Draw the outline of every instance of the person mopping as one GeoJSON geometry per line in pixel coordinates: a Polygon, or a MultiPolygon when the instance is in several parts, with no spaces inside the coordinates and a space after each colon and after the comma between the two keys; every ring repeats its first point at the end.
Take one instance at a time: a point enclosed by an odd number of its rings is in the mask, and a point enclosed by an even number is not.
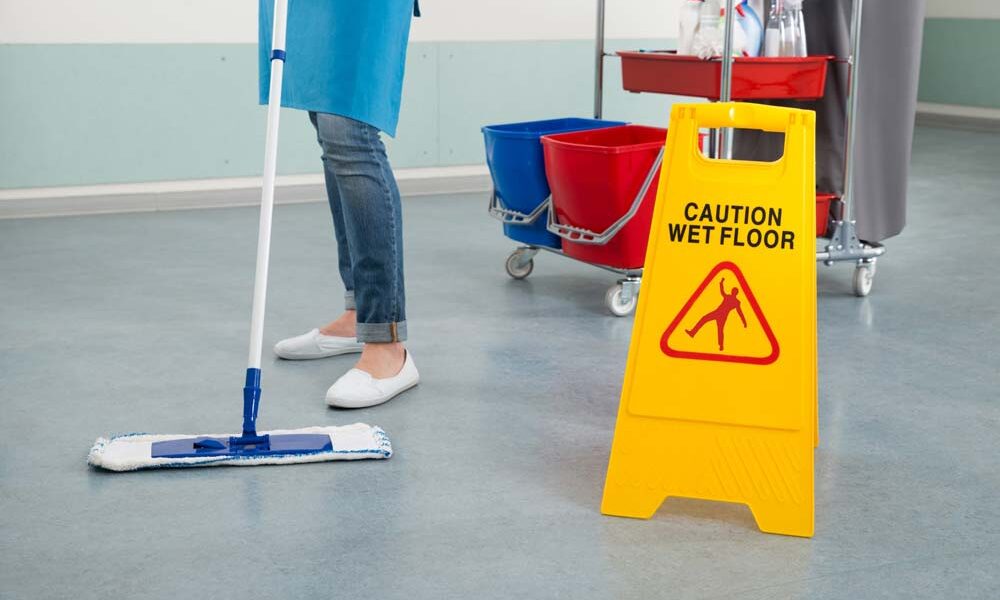
{"type": "MultiPolygon", "coordinates": [[[[257,426],[262,393],[261,363],[281,108],[285,103],[307,107],[324,151],[328,191],[341,250],[341,269],[350,299],[356,294],[363,298],[333,325],[354,329],[365,350],[357,367],[335,383],[327,394],[328,402],[342,407],[375,405],[418,383],[418,373],[401,343],[405,335],[403,303],[399,197],[376,126],[395,131],[410,11],[418,12],[417,6],[406,0],[354,4],[346,0],[317,3],[294,2],[299,9],[293,22],[297,41],[286,46],[289,0],[261,0],[262,81],[267,80],[260,93],[268,105],[248,361],[243,389],[242,433],[189,435],[130,433],[96,438],[86,460],[90,466],[115,472],[188,467],[282,465],[311,462],[390,458],[392,445],[383,429],[360,422],[352,425],[259,430],[257,426]],[[318,58],[333,48],[339,50],[327,58],[339,80],[326,80],[318,58]],[[300,85],[286,98],[282,92],[286,65],[300,85]],[[364,69],[360,49],[375,51],[372,66],[364,69]],[[336,42],[339,33],[349,41],[346,52],[336,42]],[[364,83],[371,80],[384,82],[373,89],[364,83]],[[334,113],[338,110],[376,124],[334,113]],[[396,65],[396,70],[379,69],[386,63],[396,65]],[[300,59],[285,60],[300,51],[300,59]],[[357,67],[343,67],[344,61],[357,67]]],[[[339,350],[352,351],[345,342],[339,350]]]]}
{"type": "MultiPolygon", "coordinates": [[[[287,46],[287,54],[296,58],[287,65],[282,106],[307,110],[322,151],[326,190],[338,249],[339,273],[345,289],[345,310],[339,317],[306,333],[277,342],[273,350],[279,357],[291,360],[314,359],[361,352],[358,363],[332,385],[326,393],[327,405],[344,408],[368,407],[383,403],[417,384],[420,378],[413,359],[402,343],[407,339],[403,266],[403,247],[400,194],[379,133],[396,134],[411,16],[420,14],[415,0],[380,0],[372,3],[353,0],[325,0],[321,2],[294,2],[290,5],[287,46]]],[[[272,0],[260,0],[261,103],[266,102],[269,79],[269,37],[272,0]]]]}

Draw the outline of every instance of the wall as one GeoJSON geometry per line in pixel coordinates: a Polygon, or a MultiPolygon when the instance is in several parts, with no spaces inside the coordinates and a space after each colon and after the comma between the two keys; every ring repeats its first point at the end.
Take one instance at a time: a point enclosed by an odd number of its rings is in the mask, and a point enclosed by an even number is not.
{"type": "Polygon", "coordinates": [[[994,0],[927,0],[927,18],[934,18],[993,19],[1000,19],[1000,5],[994,0]]]}
{"type": "MultiPolygon", "coordinates": [[[[265,112],[256,105],[256,3],[246,0],[39,0],[15,2],[0,1],[0,115],[5,115],[0,140],[0,189],[247,176],[260,172],[265,112]]],[[[414,22],[398,139],[389,142],[392,161],[396,168],[477,164],[483,161],[480,126],[489,123],[568,115],[589,115],[592,106],[594,2],[575,0],[422,0],[424,17],[414,22]]],[[[610,0],[607,33],[621,47],[663,46],[676,32],[673,2],[660,0],[610,0]]],[[[279,169],[282,174],[316,173],[319,166],[314,136],[303,113],[284,114],[279,169]]],[[[607,116],[665,125],[671,101],[664,97],[631,95],[615,89],[619,78],[616,61],[608,61],[607,116]]]]}
{"type": "MultiPolygon", "coordinates": [[[[0,0],[0,189],[254,176],[261,170],[264,112],[256,103],[256,2],[245,0],[0,0]]],[[[414,22],[399,137],[388,144],[396,168],[482,163],[481,124],[591,113],[595,0],[422,0],[425,17],[414,22]]],[[[1000,109],[1000,61],[986,59],[1000,54],[1000,3],[990,0],[929,0],[920,99],[926,103],[1000,109]]],[[[675,0],[608,0],[608,34],[610,47],[663,47],[676,35],[675,0]]],[[[606,116],[665,125],[672,98],[622,93],[619,87],[618,62],[607,60],[606,116]]],[[[312,132],[302,113],[288,112],[284,118],[279,170],[284,174],[317,173],[318,161],[312,132]]]]}
{"type": "MultiPolygon", "coordinates": [[[[253,0],[56,0],[3,0],[0,4],[0,43],[39,44],[92,43],[257,43],[257,2],[253,0]]],[[[411,41],[592,40],[596,0],[420,0],[425,17],[414,22],[411,41]]],[[[672,0],[608,0],[607,36],[614,38],[638,38],[676,35],[676,2],[672,0]]]]}
{"type": "Polygon", "coordinates": [[[923,102],[946,106],[934,107],[936,111],[947,112],[1000,116],[1000,61],[995,60],[1000,54],[1000,4],[994,0],[928,0],[922,60],[919,99],[923,102]],[[961,106],[985,110],[963,111],[961,106]]]}

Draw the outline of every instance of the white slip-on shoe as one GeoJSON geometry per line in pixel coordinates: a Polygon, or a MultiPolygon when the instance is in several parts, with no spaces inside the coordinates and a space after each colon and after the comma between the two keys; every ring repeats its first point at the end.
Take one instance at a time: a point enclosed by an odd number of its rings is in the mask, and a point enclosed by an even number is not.
{"type": "Polygon", "coordinates": [[[411,355],[407,350],[403,366],[399,373],[392,377],[381,379],[374,378],[371,374],[355,368],[350,370],[336,381],[328,390],[326,396],[326,401],[329,406],[341,408],[361,408],[374,406],[385,402],[405,391],[419,384],[419,375],[411,355]]]}
{"type": "Polygon", "coordinates": [[[351,353],[360,353],[363,349],[363,345],[354,338],[324,335],[316,328],[304,334],[279,341],[274,347],[275,354],[281,358],[291,360],[300,360],[322,358],[351,353]]]}

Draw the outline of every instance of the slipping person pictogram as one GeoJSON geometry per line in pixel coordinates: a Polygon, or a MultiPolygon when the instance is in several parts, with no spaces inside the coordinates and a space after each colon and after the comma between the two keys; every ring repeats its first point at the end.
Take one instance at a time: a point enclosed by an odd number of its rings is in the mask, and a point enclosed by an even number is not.
{"type": "Polygon", "coordinates": [[[660,349],[668,357],[765,365],[775,362],[780,354],[779,344],[751,288],[739,267],[730,261],[724,261],[715,266],[697,287],[666,329],[660,339],[660,349]],[[708,351],[696,338],[702,328],[714,320],[717,331],[717,350],[708,351]],[[745,331],[738,334],[731,334],[727,345],[726,326],[733,310],[739,316],[745,331]],[[721,302],[714,300],[712,285],[718,281],[718,290],[722,298],[721,302]],[[691,323],[697,315],[705,313],[690,329],[683,328],[687,323],[691,323]],[[726,280],[734,281],[734,285],[727,291],[726,280]],[[743,310],[744,305],[748,307],[751,317],[743,310]],[[717,302],[714,309],[707,309],[717,302]],[[725,270],[727,276],[720,278],[725,270]],[[750,318],[755,321],[751,327],[750,318]]]}
{"type": "Polygon", "coordinates": [[[719,291],[723,298],[719,306],[701,318],[693,328],[685,330],[689,337],[694,337],[703,326],[714,320],[717,327],[717,338],[719,351],[724,351],[725,326],[730,313],[735,310],[739,316],[745,329],[749,325],[741,308],[741,304],[738,298],[739,288],[733,287],[729,294],[725,289],[725,278],[721,278],[719,291]]]}

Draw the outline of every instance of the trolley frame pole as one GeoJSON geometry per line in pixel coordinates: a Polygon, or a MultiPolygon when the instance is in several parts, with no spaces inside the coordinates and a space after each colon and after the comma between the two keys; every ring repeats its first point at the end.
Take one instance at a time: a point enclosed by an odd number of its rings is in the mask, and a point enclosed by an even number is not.
{"type": "Polygon", "coordinates": [[[860,72],[861,18],[863,6],[863,0],[854,0],[851,24],[851,54],[848,61],[849,74],[848,81],[848,91],[845,116],[845,153],[844,158],[843,209],[842,220],[853,223],[853,205],[854,161],[856,141],[858,97],[857,85],[860,72]]]}
{"type": "Polygon", "coordinates": [[[597,0],[597,5],[595,61],[594,106],[594,119],[601,119],[603,111],[604,62],[605,56],[605,0],[597,0]]]}
{"type": "Polygon", "coordinates": [[[863,242],[858,237],[856,229],[854,191],[854,183],[859,95],[858,90],[860,67],[861,36],[863,13],[863,0],[853,0],[851,24],[851,54],[848,59],[848,93],[845,110],[845,137],[843,193],[839,203],[839,213],[833,222],[830,240],[823,251],[817,253],[817,259],[831,266],[834,262],[853,261],[857,263],[854,284],[855,295],[866,296],[870,291],[875,272],[877,258],[885,253],[886,249],[880,244],[863,242]]]}
{"type": "MultiPolygon", "coordinates": [[[[721,60],[720,102],[731,102],[732,67],[733,61],[732,42],[735,17],[735,0],[725,0],[725,11],[723,48],[721,60]]],[[[732,159],[732,129],[724,128],[717,130],[717,140],[716,145],[717,153],[716,158],[732,159]]]]}

